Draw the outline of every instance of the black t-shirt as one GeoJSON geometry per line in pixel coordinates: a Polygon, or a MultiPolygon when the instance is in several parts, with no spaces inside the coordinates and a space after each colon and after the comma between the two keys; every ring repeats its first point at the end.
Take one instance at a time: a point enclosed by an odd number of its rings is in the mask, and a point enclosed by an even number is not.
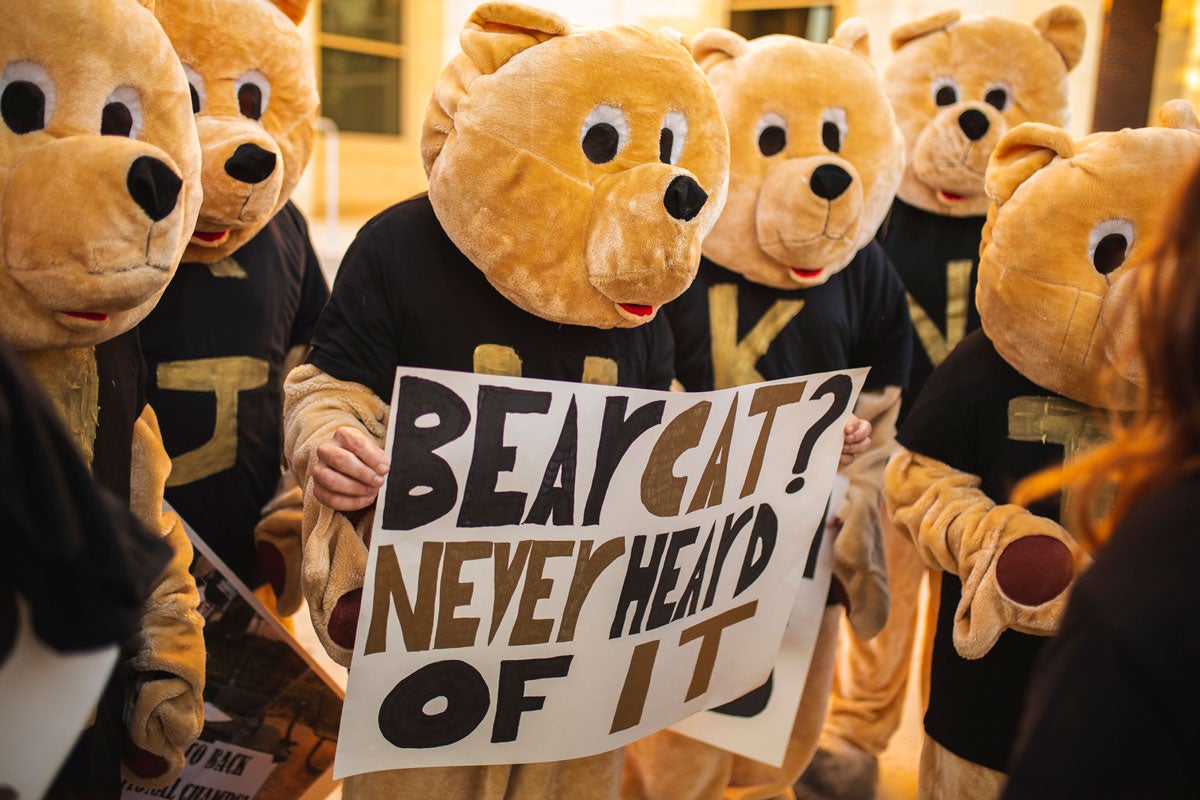
{"type": "Polygon", "coordinates": [[[665,307],[675,341],[677,377],[688,391],[702,391],[846,368],[871,367],[864,389],[869,391],[892,385],[905,387],[910,369],[911,345],[910,324],[903,287],[878,243],[872,242],[858,252],[849,265],[820,285],[805,289],[782,290],[756,283],[703,257],[696,280],[680,297],[665,307]]]}
{"type": "Polygon", "coordinates": [[[288,350],[309,341],[328,292],[301,213],[289,202],[258,234],[227,259],[212,265],[182,263],[157,306],[142,324],[142,341],[149,369],[151,402],[158,416],[166,448],[174,463],[165,497],[237,575],[253,586],[261,583],[252,536],[262,508],[274,494],[281,472],[281,369],[288,350]]]}
{"type": "MultiPolygon", "coordinates": [[[[1064,445],[1053,441],[1056,424],[1041,425],[1040,408],[1061,416],[1065,414],[1080,426],[1095,425],[1089,410],[1029,381],[1001,358],[981,329],[968,336],[932,374],[897,437],[905,448],[981,478],[981,491],[998,504],[1008,503],[1013,487],[1026,476],[1064,460],[1064,445]]],[[[943,572],[925,727],[930,736],[957,756],[1000,771],[1007,765],[1032,664],[1047,638],[1006,630],[990,652],[978,660],[968,660],[957,655],[952,638],[955,611],[961,598],[961,582],[956,576],[943,572]]],[[[1061,503],[1056,499],[1031,506],[1033,513],[1059,521],[1061,503]]]]}
{"type": "Polygon", "coordinates": [[[590,381],[653,389],[667,389],[673,377],[670,332],[661,314],[653,321],[640,327],[605,329],[555,323],[526,312],[501,295],[447,237],[434,215],[428,196],[422,195],[390,207],[366,224],[348,250],[337,275],[331,298],[317,326],[309,361],[338,380],[360,382],[390,403],[396,365],[473,372],[478,358],[493,367],[508,366],[526,377],[581,382],[587,373],[590,381]]]}
{"type": "Polygon", "coordinates": [[[982,216],[957,218],[934,214],[910,205],[897,198],[879,237],[888,256],[898,272],[907,292],[914,324],[912,369],[901,409],[901,420],[905,419],[931,372],[957,344],[957,337],[978,329],[981,323],[975,302],[981,233],[986,218],[982,216]],[[956,341],[946,341],[948,321],[954,323],[956,341]],[[934,340],[934,359],[923,339],[934,340]]]}
{"type": "Polygon", "coordinates": [[[1011,776],[1004,797],[1014,800],[1125,800],[1195,798],[1198,793],[1197,763],[1200,759],[1200,679],[1200,591],[1194,567],[1200,560],[1200,476],[1193,475],[1144,499],[1117,525],[1112,537],[1074,588],[1059,634],[1048,644],[1036,667],[1011,776]]]}

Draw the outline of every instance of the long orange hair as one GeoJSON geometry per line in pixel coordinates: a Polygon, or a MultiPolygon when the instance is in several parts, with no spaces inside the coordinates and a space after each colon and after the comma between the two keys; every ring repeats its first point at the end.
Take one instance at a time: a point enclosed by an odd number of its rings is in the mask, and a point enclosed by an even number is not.
{"type": "Polygon", "coordinates": [[[1138,502],[1157,489],[1173,483],[1187,473],[1200,469],[1200,168],[1184,182],[1177,196],[1174,216],[1167,223],[1146,262],[1138,268],[1136,352],[1144,364],[1144,377],[1135,412],[1122,418],[1113,415],[1110,421],[1111,441],[1064,466],[1038,473],[1020,483],[1013,492],[1013,502],[1025,505],[1069,485],[1075,490],[1072,505],[1066,510],[1069,527],[1076,536],[1094,549],[1107,539],[1116,523],[1138,502]],[[1115,500],[1110,511],[1099,518],[1091,512],[1115,490],[1115,500]]]}

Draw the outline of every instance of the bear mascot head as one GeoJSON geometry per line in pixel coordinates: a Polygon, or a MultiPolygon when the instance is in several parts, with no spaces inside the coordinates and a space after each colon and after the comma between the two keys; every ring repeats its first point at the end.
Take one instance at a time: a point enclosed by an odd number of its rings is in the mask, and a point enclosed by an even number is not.
{"type": "Polygon", "coordinates": [[[982,216],[990,202],[984,190],[984,174],[994,146],[1010,128],[1028,121],[1064,126],[1068,123],[1068,72],[1081,61],[1086,27],[1081,12],[1066,4],[1048,9],[1029,25],[992,15],[963,15],[959,10],[949,10],[897,27],[890,36],[894,55],[884,74],[885,87],[904,135],[908,163],[897,195],[906,203],[936,214],[959,217],[982,216]]]}
{"type": "Polygon", "coordinates": [[[732,31],[714,29],[698,35],[692,49],[717,94],[730,134],[730,192],[724,211],[702,247],[706,257],[763,285],[786,289],[818,285],[846,266],[873,237],[893,199],[903,171],[904,144],[890,106],[869,57],[867,26],[861,19],[843,22],[827,46],[780,34],[748,41],[732,31]]]}
{"type": "Polygon", "coordinates": [[[189,83],[190,107],[194,114],[203,156],[203,204],[184,256],[184,262],[212,263],[227,257],[255,236],[291,197],[311,154],[318,99],[310,51],[297,26],[307,9],[307,2],[262,2],[258,0],[159,0],[154,10],[182,62],[189,83]],[[213,33],[227,28],[222,36],[213,33]]]}

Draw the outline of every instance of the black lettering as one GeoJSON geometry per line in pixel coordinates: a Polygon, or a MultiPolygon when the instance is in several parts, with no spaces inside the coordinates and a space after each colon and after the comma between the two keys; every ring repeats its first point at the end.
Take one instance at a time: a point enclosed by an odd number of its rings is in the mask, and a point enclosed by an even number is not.
{"type": "Polygon", "coordinates": [[[525,520],[527,524],[544,525],[553,516],[553,525],[572,525],[574,517],[575,484],[578,446],[577,409],[575,397],[572,396],[558,441],[547,465],[539,491],[525,520]]]}
{"type": "Polygon", "coordinates": [[[485,680],[475,668],[463,661],[447,660],[426,665],[404,678],[390,691],[381,704],[378,716],[378,727],[383,737],[397,748],[420,749],[445,746],[461,740],[475,730],[485,717],[490,706],[490,696],[485,680]],[[435,714],[426,714],[425,707],[429,701],[443,696],[447,702],[446,708],[435,714]]]}
{"type": "Polygon", "coordinates": [[[742,696],[710,710],[725,715],[746,718],[757,716],[766,709],[773,691],[773,670],[765,682],[761,685],[742,696]]]}
{"type": "Polygon", "coordinates": [[[646,612],[650,599],[669,534],[663,533],[656,536],[649,563],[643,566],[641,562],[647,539],[646,535],[635,536],[631,549],[625,577],[613,622],[610,631],[610,639],[622,636],[629,604],[636,604],[629,632],[635,634],[641,631],[641,621],[646,612]]]}
{"type": "Polygon", "coordinates": [[[546,414],[550,406],[551,394],[496,386],[485,385],[479,387],[474,447],[471,463],[466,480],[458,521],[459,527],[475,527],[515,525],[520,523],[526,500],[526,493],[513,491],[497,492],[496,486],[499,473],[511,471],[515,463],[516,447],[503,445],[506,415],[526,413],[546,414]]]}
{"type": "Polygon", "coordinates": [[[690,616],[696,613],[702,588],[710,550],[715,534],[716,523],[714,523],[703,546],[695,567],[682,595],[675,605],[675,611],[672,617],[672,621],[676,621],[686,616],[690,616]]]}
{"type": "Polygon", "coordinates": [[[607,397],[592,482],[585,505],[583,525],[599,524],[601,512],[611,480],[622,459],[635,440],[649,429],[661,423],[666,401],[658,400],[639,407],[626,419],[625,414],[628,397],[607,397]]]}
{"type": "Polygon", "coordinates": [[[383,511],[383,528],[391,530],[412,530],[435,520],[452,510],[457,498],[458,485],[452,469],[442,458],[434,455],[434,451],[461,436],[470,424],[470,412],[463,400],[449,388],[430,380],[409,376],[401,377],[391,459],[391,469],[388,475],[385,507],[383,511]],[[417,420],[431,414],[437,417],[436,425],[417,427],[417,420]]]}
{"type": "Polygon", "coordinates": [[[516,741],[521,716],[524,711],[535,711],[543,708],[546,697],[539,695],[529,696],[525,694],[525,685],[528,681],[564,677],[568,674],[573,655],[564,655],[547,658],[502,661],[497,692],[497,705],[491,741],[495,743],[516,741]]]}
{"type": "Polygon", "coordinates": [[[742,566],[733,596],[737,596],[754,583],[766,568],[771,558],[777,537],[778,527],[778,518],[770,505],[763,503],[758,509],[748,543],[742,566]]]}
{"type": "Polygon", "coordinates": [[[698,537],[699,527],[674,532],[671,536],[670,541],[646,625],[648,631],[670,623],[676,604],[666,602],[667,595],[674,590],[677,584],[680,572],[676,562],[680,550],[693,544],[698,537]]]}
{"type": "Polygon", "coordinates": [[[737,518],[735,523],[733,513],[727,516],[718,545],[713,569],[711,575],[710,582],[702,608],[707,609],[712,605],[726,558],[738,534],[750,521],[753,515],[753,507],[743,511],[737,518]]]}

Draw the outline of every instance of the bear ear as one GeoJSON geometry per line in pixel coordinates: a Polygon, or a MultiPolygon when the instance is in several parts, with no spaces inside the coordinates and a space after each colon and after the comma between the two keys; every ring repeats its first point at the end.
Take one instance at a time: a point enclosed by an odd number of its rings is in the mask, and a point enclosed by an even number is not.
{"type": "Polygon", "coordinates": [[[1006,202],[1019,186],[1052,161],[1055,157],[1070,158],[1075,154],[1074,142],[1064,129],[1043,123],[1024,123],[1008,131],[999,141],[990,159],[985,178],[986,193],[997,205],[1006,202]]]}
{"type": "Polygon", "coordinates": [[[691,51],[694,59],[706,74],[716,64],[741,57],[747,54],[750,46],[745,38],[730,30],[714,28],[705,30],[699,33],[692,42],[691,51]]]}
{"type": "Polygon", "coordinates": [[[1158,118],[1161,127],[1189,130],[1200,134],[1200,122],[1191,105],[1187,101],[1176,99],[1167,102],[1159,109],[1158,118]]]}
{"type": "Polygon", "coordinates": [[[290,19],[298,25],[302,22],[311,4],[311,0],[269,0],[278,8],[290,19]]]}
{"type": "Polygon", "coordinates": [[[487,2],[476,8],[466,23],[460,35],[460,44],[464,52],[482,74],[492,74],[518,53],[556,37],[568,35],[571,31],[570,23],[559,15],[517,3],[505,2],[487,2]]]}
{"type": "Polygon", "coordinates": [[[961,11],[957,9],[948,9],[925,18],[901,25],[892,31],[890,35],[891,48],[894,52],[914,40],[947,28],[961,19],[961,11]]]}
{"type": "Polygon", "coordinates": [[[1069,72],[1081,61],[1086,34],[1086,23],[1080,11],[1069,5],[1058,5],[1047,10],[1037,17],[1032,26],[1052,45],[1059,51],[1069,72]]]}
{"type": "Polygon", "coordinates": [[[852,17],[847,19],[839,25],[829,43],[848,50],[870,61],[869,26],[865,20],[857,17],[852,17]]]}

